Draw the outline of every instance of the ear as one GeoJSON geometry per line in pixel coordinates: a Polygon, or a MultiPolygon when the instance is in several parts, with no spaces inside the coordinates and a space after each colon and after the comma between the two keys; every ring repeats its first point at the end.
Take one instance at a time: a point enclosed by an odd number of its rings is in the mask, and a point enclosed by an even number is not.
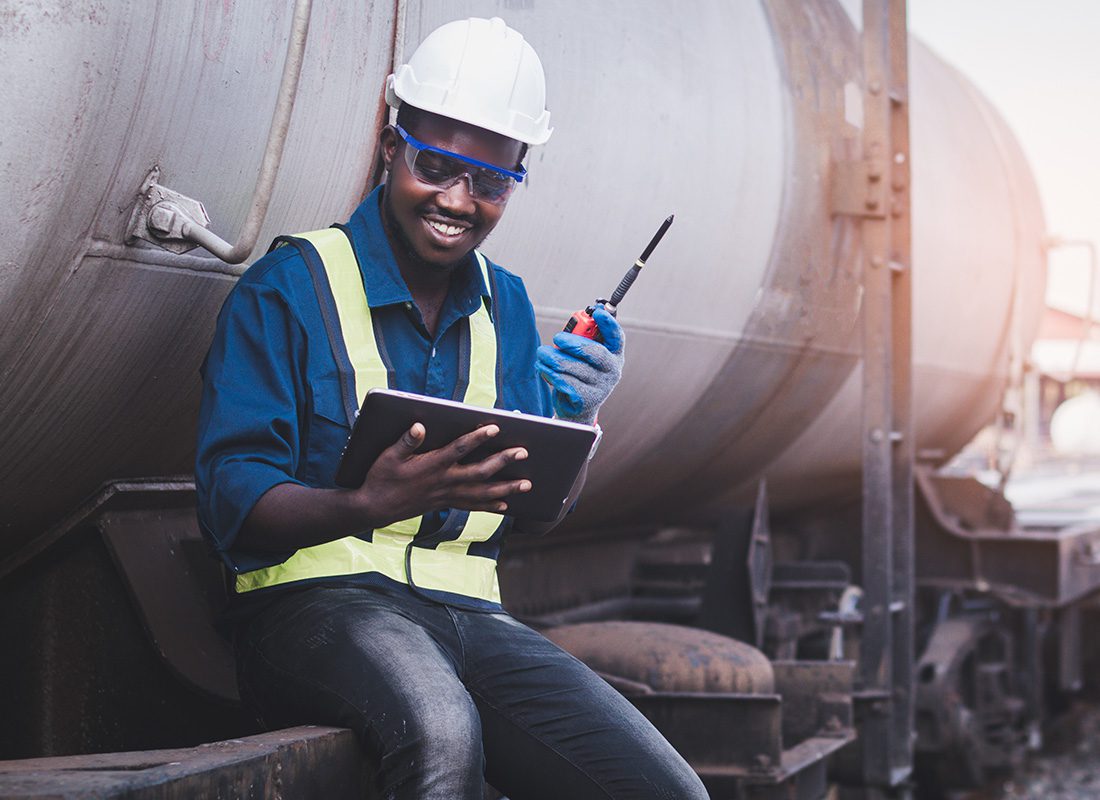
{"type": "Polygon", "coordinates": [[[387,125],[382,130],[380,134],[380,150],[386,170],[390,169],[394,158],[399,141],[396,131],[391,125],[387,125]]]}

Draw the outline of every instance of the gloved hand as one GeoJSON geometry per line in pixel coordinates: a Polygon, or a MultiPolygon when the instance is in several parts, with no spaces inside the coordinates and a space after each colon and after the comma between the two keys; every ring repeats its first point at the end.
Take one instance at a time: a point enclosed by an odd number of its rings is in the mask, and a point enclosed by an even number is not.
{"type": "Polygon", "coordinates": [[[538,347],[535,368],[553,389],[553,401],[556,417],[586,424],[594,424],[599,409],[620,379],[624,360],[625,333],[618,322],[602,305],[598,305],[592,315],[599,329],[603,342],[564,332],[557,333],[553,340],[556,347],[545,345],[538,347]]]}

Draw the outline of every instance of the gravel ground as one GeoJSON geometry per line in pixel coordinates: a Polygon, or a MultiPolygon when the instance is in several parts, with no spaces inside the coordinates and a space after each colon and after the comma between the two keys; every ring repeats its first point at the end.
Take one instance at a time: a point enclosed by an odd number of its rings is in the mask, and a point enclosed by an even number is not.
{"type": "Polygon", "coordinates": [[[1065,751],[1057,754],[1041,753],[1034,755],[1023,771],[984,796],[994,800],[1097,800],[1100,796],[1100,706],[1092,705],[1079,709],[1078,719],[1080,727],[1073,735],[1073,741],[1067,745],[1065,751]]]}

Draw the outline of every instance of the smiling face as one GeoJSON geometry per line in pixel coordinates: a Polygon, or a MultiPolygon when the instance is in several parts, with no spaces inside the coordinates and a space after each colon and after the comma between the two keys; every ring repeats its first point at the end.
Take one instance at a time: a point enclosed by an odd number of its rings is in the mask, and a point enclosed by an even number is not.
{"type": "MultiPolygon", "coordinates": [[[[391,126],[382,131],[382,154],[388,173],[383,195],[383,220],[392,246],[407,280],[419,273],[443,271],[447,273],[489,234],[500,220],[505,206],[470,196],[468,180],[460,180],[445,190],[424,182],[411,173],[404,157],[404,149],[410,146],[401,140],[391,126]]],[[[512,169],[517,166],[522,155],[522,143],[468,124],[424,112],[417,112],[409,124],[409,133],[424,143],[478,160],[512,169]]]]}

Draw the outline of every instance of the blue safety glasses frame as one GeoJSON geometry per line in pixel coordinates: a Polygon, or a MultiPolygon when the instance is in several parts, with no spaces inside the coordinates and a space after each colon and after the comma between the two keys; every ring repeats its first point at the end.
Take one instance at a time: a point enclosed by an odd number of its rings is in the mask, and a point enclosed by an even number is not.
{"type": "Polygon", "coordinates": [[[465,177],[472,197],[496,204],[504,204],[518,183],[522,182],[527,173],[521,164],[518,171],[510,170],[421,142],[397,124],[393,126],[405,144],[405,161],[411,174],[421,182],[443,189],[449,188],[465,177]]]}

